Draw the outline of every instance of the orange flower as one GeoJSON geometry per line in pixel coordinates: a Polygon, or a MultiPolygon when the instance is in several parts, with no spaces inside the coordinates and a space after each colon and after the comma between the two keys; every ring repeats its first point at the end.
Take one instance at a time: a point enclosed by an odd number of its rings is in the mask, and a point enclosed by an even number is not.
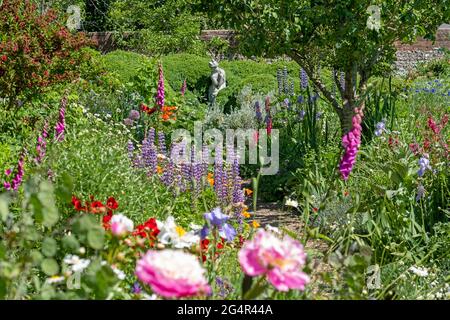
{"type": "Polygon", "coordinates": [[[244,209],[242,213],[242,214],[244,217],[245,218],[250,218],[251,215],[250,214],[247,210],[249,209],[245,208],[244,209]]]}
{"type": "Polygon", "coordinates": [[[177,107],[173,106],[165,106],[161,108],[162,113],[161,118],[164,120],[162,121],[167,121],[171,119],[174,120],[176,120],[176,118],[173,114],[177,107]]]}
{"type": "Polygon", "coordinates": [[[162,167],[158,166],[157,166],[156,170],[157,168],[157,173],[160,174],[162,174],[164,170],[163,169],[162,167]]]}
{"type": "Polygon", "coordinates": [[[254,220],[252,222],[252,227],[256,229],[256,228],[260,227],[260,223],[258,221],[254,220]]]}
{"type": "Polygon", "coordinates": [[[252,195],[253,191],[250,189],[244,188],[244,191],[247,196],[248,196],[252,195]]]}
{"type": "Polygon", "coordinates": [[[214,180],[213,175],[212,173],[208,173],[207,179],[210,185],[213,186],[214,186],[215,181],[214,180]]]}

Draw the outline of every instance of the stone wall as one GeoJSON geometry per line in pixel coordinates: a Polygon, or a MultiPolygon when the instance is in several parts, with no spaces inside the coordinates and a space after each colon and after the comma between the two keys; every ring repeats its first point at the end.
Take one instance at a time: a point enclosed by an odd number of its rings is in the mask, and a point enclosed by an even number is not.
{"type": "Polygon", "coordinates": [[[398,43],[396,45],[398,50],[396,55],[397,55],[396,69],[398,70],[398,73],[403,75],[416,68],[418,64],[442,58],[444,55],[442,48],[450,50],[450,25],[442,25],[439,29],[437,33],[435,42],[423,39],[418,39],[415,43],[410,45],[398,43]]]}

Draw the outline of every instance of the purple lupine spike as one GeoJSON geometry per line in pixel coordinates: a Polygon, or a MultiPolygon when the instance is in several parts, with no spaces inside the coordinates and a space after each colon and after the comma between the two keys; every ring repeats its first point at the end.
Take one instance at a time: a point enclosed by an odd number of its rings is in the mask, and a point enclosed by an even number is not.
{"type": "Polygon", "coordinates": [[[283,71],[283,93],[288,94],[289,87],[288,78],[288,71],[286,66],[284,66],[283,71]]]}
{"type": "Polygon", "coordinates": [[[154,144],[151,144],[151,146],[149,152],[149,159],[150,169],[149,173],[153,175],[157,173],[157,152],[156,148],[154,144]]]}
{"type": "Polygon", "coordinates": [[[170,159],[168,163],[165,168],[163,175],[161,176],[161,180],[166,186],[170,186],[173,184],[174,180],[174,165],[172,160],[170,159]]]}
{"type": "Polygon", "coordinates": [[[194,199],[198,199],[198,196],[199,198],[201,192],[202,174],[202,164],[200,163],[194,163],[192,166],[192,181],[194,193],[194,199]]]}
{"type": "Polygon", "coordinates": [[[133,160],[134,158],[134,152],[135,148],[133,142],[130,140],[129,139],[127,146],[128,156],[130,160],[133,160]]]}
{"type": "Polygon", "coordinates": [[[219,199],[221,198],[221,194],[223,177],[223,161],[222,148],[218,146],[215,151],[215,155],[214,174],[214,179],[215,183],[214,184],[214,188],[215,192],[219,199]]]}
{"type": "Polygon", "coordinates": [[[56,134],[55,139],[56,141],[60,142],[64,139],[65,123],[65,110],[67,105],[68,99],[67,101],[67,96],[64,96],[61,101],[59,113],[59,119],[55,127],[56,134]]]}
{"type": "Polygon", "coordinates": [[[148,135],[149,143],[153,145],[155,144],[155,128],[151,127],[153,128],[150,128],[148,135]]]}
{"type": "Polygon", "coordinates": [[[282,73],[281,69],[277,69],[277,76],[278,90],[278,94],[281,95],[282,95],[282,94],[284,90],[283,85],[282,73]]]}
{"type": "Polygon", "coordinates": [[[256,118],[258,122],[258,123],[262,122],[262,118],[261,107],[259,101],[256,101],[255,104],[255,108],[256,118]]]}
{"type": "Polygon", "coordinates": [[[302,90],[306,90],[308,86],[308,76],[305,70],[302,68],[300,71],[300,76],[301,88],[302,90]]]}
{"type": "Polygon", "coordinates": [[[166,147],[165,138],[164,132],[160,131],[158,134],[158,150],[160,154],[165,155],[166,155],[167,151],[166,147]]]}
{"type": "Polygon", "coordinates": [[[219,197],[222,203],[225,204],[227,203],[229,193],[228,192],[228,172],[226,168],[226,167],[222,169],[222,175],[221,188],[219,192],[219,197]]]}
{"type": "Polygon", "coordinates": [[[159,77],[157,93],[156,98],[156,105],[160,111],[164,106],[165,104],[165,96],[164,83],[164,79],[163,68],[162,63],[159,63],[159,77]]]}
{"type": "Polygon", "coordinates": [[[150,155],[151,145],[149,142],[148,138],[144,138],[141,149],[141,156],[143,161],[144,167],[150,167],[151,165],[151,160],[150,155]]]}
{"type": "Polygon", "coordinates": [[[207,145],[203,145],[202,150],[202,174],[205,178],[208,174],[209,160],[209,150],[207,145]]]}

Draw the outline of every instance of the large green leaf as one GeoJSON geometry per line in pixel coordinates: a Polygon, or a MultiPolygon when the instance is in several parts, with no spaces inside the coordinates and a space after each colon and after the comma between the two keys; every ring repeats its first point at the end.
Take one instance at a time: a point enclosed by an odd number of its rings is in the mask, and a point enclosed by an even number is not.
{"type": "Polygon", "coordinates": [[[41,263],[41,268],[44,273],[49,276],[52,276],[58,274],[59,270],[59,266],[55,259],[48,258],[46,259],[44,259],[41,263]]]}
{"type": "Polygon", "coordinates": [[[10,201],[9,197],[5,194],[1,194],[0,197],[0,217],[2,221],[6,222],[7,218],[9,214],[9,201],[10,201]]]}
{"type": "Polygon", "coordinates": [[[100,228],[93,228],[88,231],[87,237],[88,243],[90,247],[96,250],[99,250],[103,248],[104,240],[104,230],[100,228]]]}
{"type": "Polygon", "coordinates": [[[56,254],[58,249],[58,245],[56,241],[52,238],[51,238],[48,237],[43,240],[41,249],[43,254],[47,257],[52,257],[56,254]]]}

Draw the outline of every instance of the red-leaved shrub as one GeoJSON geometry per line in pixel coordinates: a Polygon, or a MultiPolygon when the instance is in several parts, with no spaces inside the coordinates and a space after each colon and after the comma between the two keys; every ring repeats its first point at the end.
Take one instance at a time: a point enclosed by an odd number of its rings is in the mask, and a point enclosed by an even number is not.
{"type": "Polygon", "coordinates": [[[65,27],[61,18],[57,16],[56,12],[51,10],[41,14],[34,3],[28,0],[4,0],[0,8],[0,98],[6,98],[9,107],[14,106],[19,97],[25,101],[42,92],[51,85],[73,80],[78,77],[78,67],[85,55],[80,49],[90,43],[83,33],[73,34],[65,27]]]}

